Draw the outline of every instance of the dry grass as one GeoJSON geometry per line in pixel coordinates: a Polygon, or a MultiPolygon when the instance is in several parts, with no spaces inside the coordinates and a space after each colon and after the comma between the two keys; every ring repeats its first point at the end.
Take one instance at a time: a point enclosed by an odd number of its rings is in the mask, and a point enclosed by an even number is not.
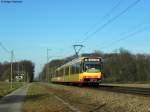
{"type": "Polygon", "coordinates": [[[111,85],[116,86],[129,87],[133,87],[146,88],[150,88],[150,84],[101,84],[104,85],[111,85]]]}
{"type": "Polygon", "coordinates": [[[62,98],[62,99],[83,112],[150,112],[150,97],[145,97],[132,95],[120,93],[116,93],[103,91],[78,87],[67,86],[54,84],[33,84],[29,89],[23,108],[23,112],[70,112],[70,111],[66,105],[62,104],[63,103],[59,101],[53,96],[56,95],[62,98]]]}
{"type": "Polygon", "coordinates": [[[18,88],[24,84],[22,83],[13,83],[13,88],[11,90],[11,84],[7,82],[0,82],[0,98],[4,96],[18,88]]]}
{"type": "Polygon", "coordinates": [[[132,95],[120,93],[107,92],[105,91],[95,90],[84,88],[67,86],[61,85],[49,84],[49,88],[52,90],[53,88],[53,92],[63,99],[81,110],[81,111],[86,112],[150,112],[150,97],[145,97],[132,95]]]}
{"type": "Polygon", "coordinates": [[[27,98],[26,96],[25,103],[23,105],[23,112],[69,112],[69,109],[63,104],[55,98],[51,91],[48,90],[37,84],[32,84],[28,91],[27,98]]]}
{"type": "Polygon", "coordinates": [[[87,92],[90,92],[86,90],[82,90],[81,88],[76,87],[72,87],[60,85],[49,84],[51,85],[47,86],[44,85],[46,89],[47,88],[49,90],[53,91],[53,93],[60,97],[67,102],[68,102],[72,105],[76,107],[83,112],[94,112],[98,110],[100,108],[104,106],[105,106],[105,102],[98,102],[97,99],[92,99],[90,94],[87,92]]]}

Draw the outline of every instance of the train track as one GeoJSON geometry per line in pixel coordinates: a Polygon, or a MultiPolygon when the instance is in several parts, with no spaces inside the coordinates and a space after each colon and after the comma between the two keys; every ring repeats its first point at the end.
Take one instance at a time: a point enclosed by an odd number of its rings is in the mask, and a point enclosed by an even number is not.
{"type": "Polygon", "coordinates": [[[94,89],[97,89],[107,91],[115,92],[120,93],[132,94],[136,95],[140,95],[150,97],[150,88],[146,88],[134,87],[128,87],[120,86],[106,85],[101,85],[97,88],[94,89]]]}
{"type": "Polygon", "coordinates": [[[88,88],[89,89],[100,90],[113,92],[120,93],[131,94],[143,96],[150,97],[150,88],[136,87],[123,86],[113,85],[109,85],[105,84],[107,85],[101,84],[98,86],[99,87],[90,85],[86,86],[88,85],[84,86],[74,85],[75,86],[71,85],[68,85],[74,87],[74,86],[79,87],[88,88]]]}

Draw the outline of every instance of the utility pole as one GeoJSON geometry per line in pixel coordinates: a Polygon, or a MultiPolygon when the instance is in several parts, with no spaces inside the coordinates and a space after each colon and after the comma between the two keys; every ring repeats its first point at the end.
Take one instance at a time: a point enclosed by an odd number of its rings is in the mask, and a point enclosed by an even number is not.
{"type": "Polygon", "coordinates": [[[22,66],[21,76],[23,77],[23,81],[25,82],[25,72],[23,62],[21,66],[22,66]]]}
{"type": "Polygon", "coordinates": [[[9,51],[6,47],[5,49],[5,45],[4,47],[3,45],[0,41],[0,46],[3,50],[9,54],[10,53],[10,59],[11,57],[10,61],[11,65],[10,63],[10,78],[11,86],[10,84],[12,90],[13,87],[12,85],[13,77],[13,62],[14,54],[13,50],[11,51],[9,51]]]}
{"type": "Polygon", "coordinates": [[[12,49],[11,54],[11,74],[10,72],[11,76],[11,80],[10,78],[11,82],[11,89],[14,87],[12,86],[13,80],[13,61],[14,53],[12,49]]]}
{"type": "Polygon", "coordinates": [[[80,50],[85,46],[78,44],[77,45],[73,45],[74,50],[77,58],[79,55],[80,50]]]}
{"type": "Polygon", "coordinates": [[[28,71],[26,74],[27,79],[26,80],[27,84],[29,82],[28,75],[28,71]]]}
{"type": "Polygon", "coordinates": [[[19,62],[18,63],[18,75],[20,75],[20,73],[19,62]]]}
{"type": "Polygon", "coordinates": [[[49,51],[52,50],[47,48],[47,60],[46,73],[46,81],[49,82],[49,77],[50,79],[49,72],[49,63],[48,65],[49,59],[49,51]]]}

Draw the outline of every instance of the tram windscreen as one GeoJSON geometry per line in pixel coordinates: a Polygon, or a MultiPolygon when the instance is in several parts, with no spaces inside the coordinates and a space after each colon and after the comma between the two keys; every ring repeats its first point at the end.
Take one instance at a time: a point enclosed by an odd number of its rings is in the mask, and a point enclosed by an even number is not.
{"type": "Polygon", "coordinates": [[[97,72],[101,71],[101,65],[100,61],[84,61],[84,71],[87,72],[97,72]]]}

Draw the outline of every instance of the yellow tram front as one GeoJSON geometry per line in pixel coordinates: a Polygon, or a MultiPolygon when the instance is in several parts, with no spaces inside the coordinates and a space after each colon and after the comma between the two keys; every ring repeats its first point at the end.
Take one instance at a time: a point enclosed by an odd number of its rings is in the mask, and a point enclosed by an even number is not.
{"type": "Polygon", "coordinates": [[[84,58],[82,62],[82,73],[80,73],[79,78],[81,83],[100,83],[101,80],[103,76],[101,75],[103,75],[102,72],[102,59],[99,57],[90,57],[88,58],[84,58]]]}

